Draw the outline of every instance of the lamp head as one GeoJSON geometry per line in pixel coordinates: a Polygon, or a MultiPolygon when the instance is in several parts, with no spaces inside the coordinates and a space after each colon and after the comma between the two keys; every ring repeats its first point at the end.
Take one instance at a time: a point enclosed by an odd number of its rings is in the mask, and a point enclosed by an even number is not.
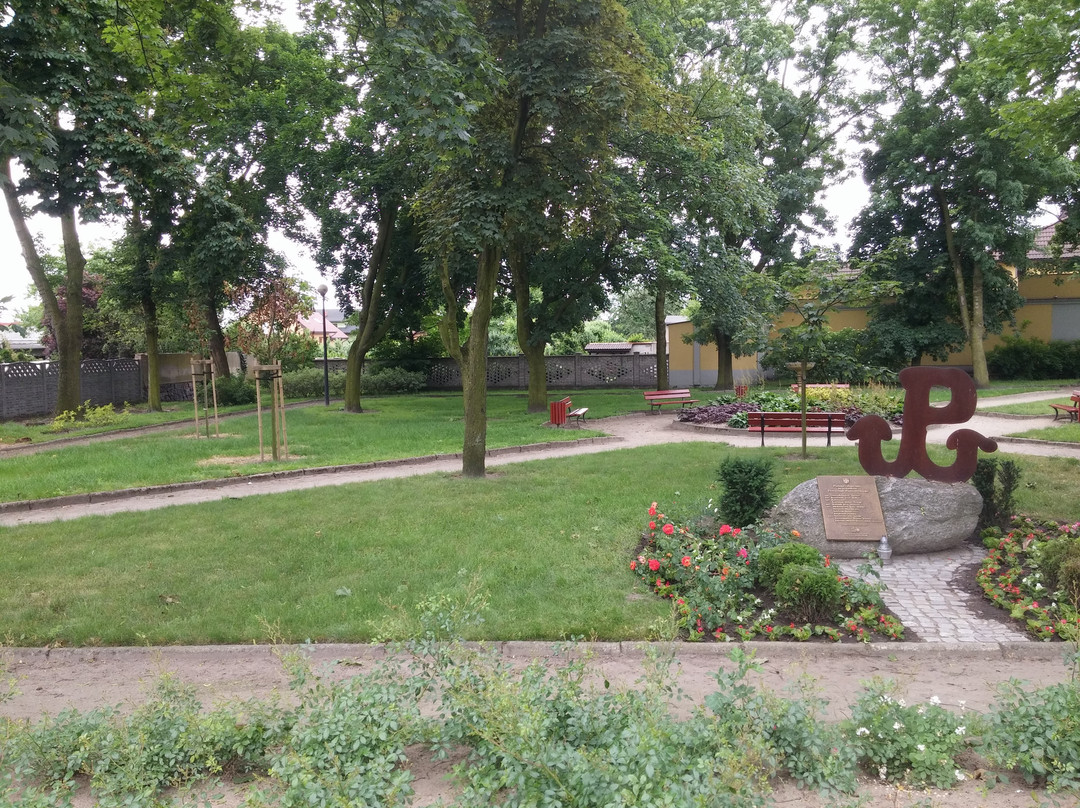
{"type": "Polygon", "coordinates": [[[316,290],[324,300],[328,290],[328,286],[325,284],[320,284],[316,290]]]}

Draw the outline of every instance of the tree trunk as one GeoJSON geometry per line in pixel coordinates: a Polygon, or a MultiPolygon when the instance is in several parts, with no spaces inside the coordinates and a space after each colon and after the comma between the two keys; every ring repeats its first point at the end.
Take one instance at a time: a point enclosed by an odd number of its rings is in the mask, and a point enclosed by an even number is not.
{"type": "Polygon", "coordinates": [[[656,293],[654,313],[656,329],[656,362],[657,390],[663,390],[670,389],[668,369],[668,347],[667,342],[665,285],[663,279],[658,279],[656,283],[656,293]]]}
{"type": "Polygon", "coordinates": [[[362,413],[361,392],[361,377],[367,351],[363,344],[364,342],[362,334],[358,334],[350,346],[347,357],[346,381],[344,411],[351,413],[362,413]]]}
{"type": "Polygon", "coordinates": [[[541,413],[546,411],[548,394],[547,390],[546,365],[544,357],[545,343],[533,344],[534,326],[529,314],[531,280],[525,254],[519,249],[512,249],[508,255],[508,259],[515,299],[516,317],[516,333],[519,347],[526,359],[528,370],[528,390],[527,413],[541,413]]]}
{"type": "Polygon", "coordinates": [[[716,384],[714,389],[719,390],[734,389],[732,359],[729,336],[718,331],[714,331],[714,340],[717,347],[717,360],[718,364],[716,384]]]}
{"type": "MultiPolygon", "coordinates": [[[[385,276],[389,267],[389,252],[400,207],[400,202],[380,199],[380,216],[377,235],[369,265],[360,293],[359,327],[353,342],[350,346],[346,368],[345,412],[362,414],[361,393],[361,376],[367,353],[385,336],[392,324],[394,317],[394,311],[381,312],[385,276]]],[[[403,263],[398,283],[404,282],[405,268],[403,263]]]]}
{"type": "Polygon", "coordinates": [[[62,219],[66,264],[66,287],[76,293],[72,296],[69,291],[67,314],[61,312],[58,299],[46,276],[45,269],[26,221],[19,197],[11,175],[11,158],[0,163],[0,183],[27,269],[42,301],[44,310],[56,329],[57,343],[60,355],[57,412],[73,411],[81,405],[81,379],[80,368],[82,332],[82,290],[84,261],[79,246],[73,211],[69,214],[70,220],[62,219]]]}
{"type": "Polygon", "coordinates": [[[986,362],[983,281],[982,272],[976,261],[973,265],[971,303],[969,309],[962,262],[955,240],[952,220],[945,192],[939,187],[935,187],[934,192],[941,219],[949,261],[952,268],[957,289],[957,300],[961,322],[971,350],[972,356],[974,381],[977,388],[986,388],[989,384],[988,366],[986,362]]]}
{"type": "Polygon", "coordinates": [[[81,383],[81,352],[83,333],[83,311],[82,292],[85,264],[78,237],[74,209],[68,209],[60,215],[66,270],[66,310],[62,319],[56,324],[58,349],[60,354],[56,412],[75,411],[82,404],[81,383]]]}
{"type": "Polygon", "coordinates": [[[486,472],[486,397],[487,345],[492,306],[500,262],[499,249],[489,245],[483,249],[478,264],[475,304],[470,319],[469,335],[466,346],[463,346],[461,368],[463,387],[465,430],[463,449],[463,476],[468,477],[484,477],[486,472]]]}
{"type": "Polygon", "coordinates": [[[213,359],[215,375],[222,378],[227,378],[231,376],[225,346],[225,340],[216,304],[213,300],[208,300],[206,304],[205,313],[209,335],[209,344],[210,358],[213,359]]]}
{"type": "Polygon", "coordinates": [[[148,409],[154,412],[161,412],[160,379],[159,367],[160,363],[159,344],[159,330],[156,315],[156,306],[151,298],[143,298],[144,329],[146,344],[148,383],[147,395],[148,409]]]}

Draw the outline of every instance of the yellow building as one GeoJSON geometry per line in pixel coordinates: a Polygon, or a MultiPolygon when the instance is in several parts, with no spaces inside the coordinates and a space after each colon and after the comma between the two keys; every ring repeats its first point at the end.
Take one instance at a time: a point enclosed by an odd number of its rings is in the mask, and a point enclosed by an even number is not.
{"type": "MultiPolygon", "coordinates": [[[[1026,303],[1016,312],[1016,321],[1026,338],[1037,338],[1048,342],[1054,340],[1080,340],[1080,274],[1060,274],[1029,275],[1019,281],[1019,290],[1026,303]]],[[[688,319],[680,317],[668,317],[669,375],[671,387],[714,386],[716,382],[718,359],[715,345],[687,344],[683,339],[693,331],[688,319]]],[[[834,330],[866,328],[867,310],[859,308],[840,308],[828,314],[829,326],[834,330]]],[[[732,359],[735,384],[752,384],[760,380],[764,373],[755,356],[732,359]]],[[[966,348],[951,355],[943,362],[925,361],[929,364],[971,368],[970,350],[966,348]]],[[[988,335],[986,346],[987,352],[1001,342],[999,335],[988,335]]],[[[778,327],[796,324],[793,315],[786,315],[777,322],[778,327]]]]}

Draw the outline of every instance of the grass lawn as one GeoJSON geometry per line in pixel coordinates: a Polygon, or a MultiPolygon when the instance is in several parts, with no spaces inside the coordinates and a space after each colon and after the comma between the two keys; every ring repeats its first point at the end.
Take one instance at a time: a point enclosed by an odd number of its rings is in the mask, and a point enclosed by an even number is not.
{"type": "MultiPolygon", "coordinates": [[[[777,458],[776,473],[782,491],[821,474],[860,473],[854,448],[816,449],[808,462],[782,448],[731,450],[691,442],[508,465],[480,481],[444,474],[296,492],[3,530],[0,572],[0,640],[21,646],[58,642],[68,645],[262,642],[273,634],[289,641],[359,641],[405,635],[416,603],[436,593],[462,589],[473,575],[491,598],[487,621],[472,636],[492,639],[643,638],[668,612],[668,605],[646,593],[627,565],[645,523],[648,504],[656,499],[670,515],[695,513],[708,498],[718,496],[713,481],[722,456],[739,452],[767,453],[777,458]]],[[[1071,493],[1080,463],[1070,459],[1015,456],[1023,471],[1016,510],[1071,522],[1080,519],[1080,504],[1071,493]]],[[[952,454],[941,451],[935,461],[946,464],[952,454]]]]}
{"type": "MultiPolygon", "coordinates": [[[[220,478],[264,472],[461,452],[463,437],[463,411],[459,393],[366,398],[364,414],[346,414],[338,404],[299,407],[285,412],[290,459],[272,463],[269,444],[265,446],[266,462],[260,462],[257,417],[252,411],[220,421],[221,438],[194,438],[192,429],[166,431],[80,445],[60,445],[34,454],[3,458],[5,473],[0,483],[0,501],[14,501],[175,482],[220,478]]],[[[586,428],[555,429],[547,426],[548,414],[525,413],[525,393],[492,393],[488,402],[488,448],[494,448],[575,439],[603,434],[586,428]]],[[[640,391],[575,391],[575,404],[589,407],[589,419],[645,409],[640,391]]],[[[269,441],[269,418],[264,415],[264,433],[269,441]]]]}

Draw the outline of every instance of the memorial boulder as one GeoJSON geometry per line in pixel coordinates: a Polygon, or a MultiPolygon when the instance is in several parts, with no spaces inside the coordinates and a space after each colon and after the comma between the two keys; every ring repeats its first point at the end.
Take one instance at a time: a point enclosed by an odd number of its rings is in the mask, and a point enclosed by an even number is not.
{"type": "MultiPolygon", "coordinates": [[[[879,476],[874,479],[889,541],[895,555],[936,552],[955,548],[974,534],[982,508],[982,497],[974,487],[965,483],[947,483],[879,476]]],[[[818,480],[809,480],[792,490],[769,512],[764,521],[785,533],[794,530],[799,532],[801,541],[837,558],[858,558],[877,549],[880,536],[870,537],[865,541],[835,541],[827,538],[818,480]]]]}

